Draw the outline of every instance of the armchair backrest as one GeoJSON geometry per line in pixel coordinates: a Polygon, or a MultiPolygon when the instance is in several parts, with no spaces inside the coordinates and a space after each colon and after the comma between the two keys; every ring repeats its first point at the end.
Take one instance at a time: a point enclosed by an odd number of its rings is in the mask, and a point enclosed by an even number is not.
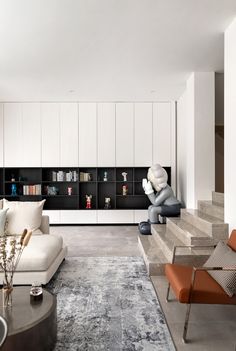
{"type": "Polygon", "coordinates": [[[227,244],[232,250],[236,251],[236,229],[232,230],[231,234],[227,243],[227,244]]]}

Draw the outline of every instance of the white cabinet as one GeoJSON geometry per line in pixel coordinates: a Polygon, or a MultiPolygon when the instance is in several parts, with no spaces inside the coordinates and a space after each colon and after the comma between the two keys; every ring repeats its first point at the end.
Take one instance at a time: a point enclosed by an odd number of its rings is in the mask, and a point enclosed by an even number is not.
{"type": "Polygon", "coordinates": [[[133,103],[117,103],[116,106],[116,167],[132,167],[134,164],[134,107],[133,103]]]}
{"type": "Polygon", "coordinates": [[[115,103],[98,103],[98,114],[97,118],[98,128],[98,167],[115,167],[115,103]]]}
{"type": "Polygon", "coordinates": [[[135,144],[134,151],[134,166],[139,167],[145,166],[150,167],[152,164],[152,103],[135,103],[134,107],[135,111],[134,116],[135,116],[134,127],[134,146],[135,144]]]}
{"type": "Polygon", "coordinates": [[[0,103],[0,167],[3,167],[4,166],[3,157],[3,149],[4,151],[3,143],[3,104],[0,103]]]}
{"type": "Polygon", "coordinates": [[[116,223],[122,224],[129,223],[134,223],[134,211],[132,210],[98,210],[97,213],[97,222],[101,224],[116,223]]]}
{"type": "Polygon", "coordinates": [[[45,215],[49,216],[49,223],[52,224],[59,224],[61,223],[60,218],[60,212],[62,211],[58,210],[43,210],[43,215],[45,215]]]}
{"type": "Polygon", "coordinates": [[[22,130],[21,142],[19,146],[21,149],[21,167],[41,167],[41,126],[40,107],[40,103],[22,103],[22,125],[21,132],[22,130]]]}
{"type": "Polygon", "coordinates": [[[61,103],[60,106],[60,167],[78,167],[78,104],[74,103],[61,103]]]}
{"type": "Polygon", "coordinates": [[[97,167],[97,107],[96,103],[80,103],[79,106],[79,167],[97,167]]]}
{"type": "Polygon", "coordinates": [[[171,121],[172,113],[171,103],[168,102],[164,103],[154,103],[153,108],[153,164],[158,163],[162,166],[171,166],[172,162],[171,157],[172,151],[172,139],[171,135],[172,131],[171,121]]]}
{"type": "Polygon", "coordinates": [[[148,219],[148,210],[134,210],[134,223],[139,223],[143,221],[147,221],[148,219]]]}
{"type": "Polygon", "coordinates": [[[60,218],[61,224],[96,224],[97,222],[97,211],[95,210],[61,210],[61,216],[60,218]]]}
{"type": "Polygon", "coordinates": [[[20,167],[22,164],[22,139],[21,141],[22,135],[22,108],[21,104],[17,103],[5,103],[4,106],[4,163],[5,167],[20,167]]]}
{"type": "Polygon", "coordinates": [[[59,104],[53,103],[41,103],[41,112],[42,134],[42,167],[60,167],[60,127],[59,108],[59,104]]]}

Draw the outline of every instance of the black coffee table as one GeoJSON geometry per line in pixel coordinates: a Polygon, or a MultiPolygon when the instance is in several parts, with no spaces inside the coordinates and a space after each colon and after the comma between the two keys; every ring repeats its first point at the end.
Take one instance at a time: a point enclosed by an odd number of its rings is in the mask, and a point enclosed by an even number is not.
{"type": "Polygon", "coordinates": [[[8,326],[8,336],[1,350],[4,351],[10,351],[14,350],[21,351],[48,351],[54,348],[57,336],[57,324],[56,301],[56,297],[47,291],[43,289],[43,299],[40,301],[31,301],[30,296],[30,287],[14,287],[12,303],[12,307],[2,308],[2,294],[0,291],[0,314],[7,320],[8,326]]]}

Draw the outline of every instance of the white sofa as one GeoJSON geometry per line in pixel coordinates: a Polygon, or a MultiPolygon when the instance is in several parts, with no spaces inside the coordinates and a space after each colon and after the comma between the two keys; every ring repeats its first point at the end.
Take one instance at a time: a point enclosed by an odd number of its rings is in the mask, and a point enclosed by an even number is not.
{"type": "MultiPolygon", "coordinates": [[[[45,284],[49,282],[49,281],[57,270],[59,266],[66,256],[67,252],[67,247],[63,243],[62,237],[55,235],[49,234],[49,216],[42,216],[42,219],[40,229],[43,234],[33,234],[28,245],[24,250],[19,263],[16,271],[14,274],[13,284],[18,285],[30,285],[34,282],[40,282],[41,284],[45,284]]],[[[4,274],[0,273],[0,278],[2,282],[3,279],[3,275],[4,274]]]]}

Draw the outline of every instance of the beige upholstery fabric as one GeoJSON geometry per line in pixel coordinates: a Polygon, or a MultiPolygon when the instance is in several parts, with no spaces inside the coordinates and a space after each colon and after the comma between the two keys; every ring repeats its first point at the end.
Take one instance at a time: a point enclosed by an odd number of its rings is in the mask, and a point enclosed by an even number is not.
{"type": "Polygon", "coordinates": [[[54,235],[43,234],[45,235],[38,235],[32,236],[28,245],[24,250],[21,258],[16,271],[46,271],[50,266],[60,252],[63,246],[63,242],[62,237],[54,235]]]}
{"type": "Polygon", "coordinates": [[[0,209],[4,208],[3,207],[3,200],[0,200],[0,209]]]}
{"type": "Polygon", "coordinates": [[[35,231],[40,227],[42,219],[42,213],[43,207],[45,200],[38,202],[33,202],[9,201],[3,198],[3,209],[8,208],[7,217],[8,224],[7,227],[7,235],[21,234],[25,228],[29,230],[35,231]]]}
{"type": "MultiPolygon", "coordinates": [[[[236,252],[234,251],[227,245],[223,242],[220,241],[215,249],[207,261],[204,265],[206,267],[236,267],[236,252]]],[[[228,296],[232,297],[236,292],[236,271],[207,271],[218,283],[224,289],[228,296]]]]}

